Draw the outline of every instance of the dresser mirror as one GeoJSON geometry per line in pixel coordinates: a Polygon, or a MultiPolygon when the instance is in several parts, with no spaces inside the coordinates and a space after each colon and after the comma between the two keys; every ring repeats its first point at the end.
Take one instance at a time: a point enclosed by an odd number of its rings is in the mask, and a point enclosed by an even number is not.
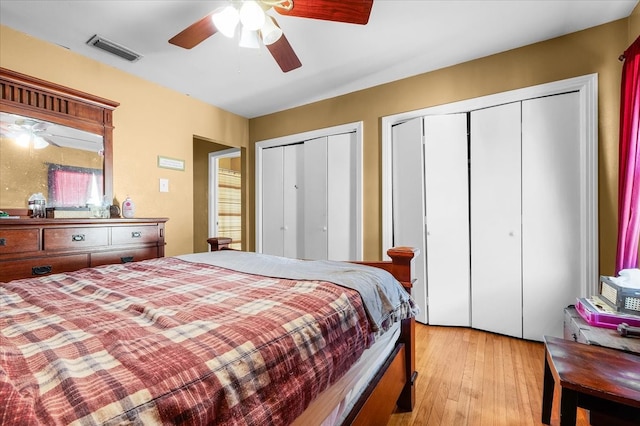
{"type": "Polygon", "coordinates": [[[104,192],[104,149],[103,136],[70,127],[18,115],[0,112],[0,186],[2,190],[2,207],[15,208],[26,206],[31,194],[42,193],[49,207],[81,207],[103,203],[104,192]]]}
{"type": "Polygon", "coordinates": [[[29,197],[33,194],[42,193],[49,207],[72,208],[112,202],[112,112],[118,104],[114,102],[2,68],[0,68],[0,210],[26,209],[29,197]]]}

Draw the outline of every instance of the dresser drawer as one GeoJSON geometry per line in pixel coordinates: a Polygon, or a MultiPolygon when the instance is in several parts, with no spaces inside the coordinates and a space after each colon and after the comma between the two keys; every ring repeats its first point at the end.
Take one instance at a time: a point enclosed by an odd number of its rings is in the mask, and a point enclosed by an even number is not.
{"type": "Polygon", "coordinates": [[[581,332],[579,324],[579,321],[574,317],[578,315],[575,310],[571,309],[564,309],[564,330],[563,335],[564,339],[578,342],[582,343],[586,343],[585,339],[581,332]]]}
{"type": "Polygon", "coordinates": [[[158,227],[150,225],[143,225],[139,226],[131,226],[113,227],[111,231],[112,233],[112,245],[127,244],[139,244],[143,243],[156,242],[159,240],[158,227]]]}
{"type": "Polygon", "coordinates": [[[90,228],[92,227],[82,228],[54,228],[44,229],[44,250],[74,250],[91,247],[105,246],[108,245],[108,228],[104,227],[100,228],[90,228]]]}
{"type": "Polygon", "coordinates": [[[21,253],[35,251],[39,250],[39,229],[0,229],[0,254],[21,253]]]}
{"type": "Polygon", "coordinates": [[[0,281],[4,282],[16,279],[41,276],[64,272],[68,272],[87,267],[89,266],[89,257],[86,253],[77,255],[59,256],[51,256],[44,258],[35,258],[1,263],[0,281]]]}
{"type": "Polygon", "coordinates": [[[113,252],[91,253],[90,266],[96,266],[108,264],[116,264],[134,262],[158,257],[158,247],[151,247],[149,248],[145,248],[126,250],[113,252]]]}

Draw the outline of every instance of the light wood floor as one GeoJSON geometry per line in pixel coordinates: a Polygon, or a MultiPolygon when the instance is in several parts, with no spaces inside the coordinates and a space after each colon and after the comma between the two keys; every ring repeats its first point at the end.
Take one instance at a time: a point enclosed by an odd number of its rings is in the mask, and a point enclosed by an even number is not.
{"type": "MultiPolygon", "coordinates": [[[[436,426],[487,425],[541,425],[541,402],[544,362],[544,348],[542,343],[523,340],[467,328],[431,326],[416,324],[416,368],[419,373],[416,386],[416,406],[412,413],[394,413],[388,425],[436,426]]],[[[589,425],[587,413],[579,408],[577,426],[589,425]]],[[[559,425],[557,391],[553,406],[552,425],[559,425]]]]}

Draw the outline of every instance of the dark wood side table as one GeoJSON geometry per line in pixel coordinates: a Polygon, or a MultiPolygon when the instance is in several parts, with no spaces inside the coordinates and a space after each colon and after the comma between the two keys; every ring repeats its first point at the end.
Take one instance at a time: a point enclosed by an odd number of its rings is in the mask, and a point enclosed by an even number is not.
{"type": "Polygon", "coordinates": [[[618,419],[624,424],[640,424],[640,356],[602,347],[583,344],[553,337],[545,336],[545,361],[542,406],[542,423],[550,424],[554,390],[554,385],[558,384],[561,388],[560,413],[560,425],[575,425],[577,407],[604,413],[613,418],[618,419]]]}

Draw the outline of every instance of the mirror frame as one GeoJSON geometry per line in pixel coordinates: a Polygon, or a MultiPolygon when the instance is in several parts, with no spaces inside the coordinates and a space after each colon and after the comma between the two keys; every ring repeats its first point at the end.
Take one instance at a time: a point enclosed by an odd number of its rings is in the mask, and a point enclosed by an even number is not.
{"type": "Polygon", "coordinates": [[[0,67],[0,111],[4,112],[42,120],[98,134],[103,137],[104,157],[103,168],[104,184],[103,193],[109,200],[113,200],[113,123],[112,114],[119,103],[33,77],[0,67]]]}

